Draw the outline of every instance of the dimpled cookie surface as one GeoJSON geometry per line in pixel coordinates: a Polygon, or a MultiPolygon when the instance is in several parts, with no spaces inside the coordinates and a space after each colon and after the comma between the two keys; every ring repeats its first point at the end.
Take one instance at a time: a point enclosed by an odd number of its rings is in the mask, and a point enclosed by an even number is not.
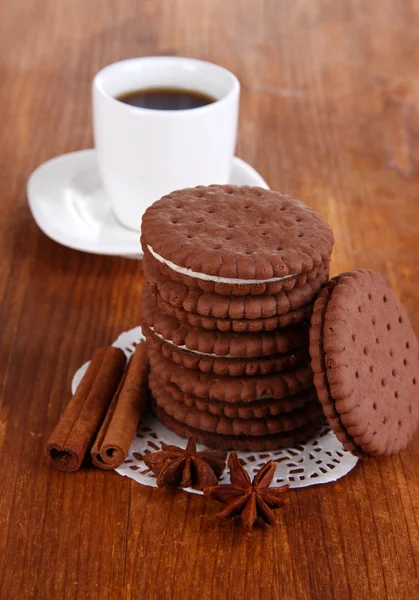
{"type": "Polygon", "coordinates": [[[328,288],[321,292],[315,304],[310,335],[310,351],[314,373],[314,381],[330,423],[348,450],[360,455],[391,455],[404,449],[414,434],[419,422],[419,375],[418,342],[407,315],[399,300],[380,275],[372,270],[358,270],[338,276],[330,282],[328,288]]]}
{"type": "Polygon", "coordinates": [[[142,245],[145,256],[153,258],[165,273],[179,278],[189,284],[194,283],[226,284],[234,286],[248,284],[264,284],[259,293],[271,293],[277,290],[269,290],[269,284],[281,284],[317,269],[327,267],[333,244],[333,235],[324,218],[303,203],[277,192],[255,187],[215,186],[191,188],[174,192],[154,203],[144,214],[142,224],[142,245]]]}

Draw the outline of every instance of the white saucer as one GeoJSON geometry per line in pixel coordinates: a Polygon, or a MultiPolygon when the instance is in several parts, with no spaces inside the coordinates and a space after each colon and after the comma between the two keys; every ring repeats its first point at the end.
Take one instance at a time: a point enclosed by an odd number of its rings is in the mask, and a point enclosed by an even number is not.
{"type": "MultiPolygon", "coordinates": [[[[116,220],[104,191],[97,167],[94,148],[60,156],[50,160],[39,167],[31,174],[27,186],[28,201],[33,216],[37,224],[44,233],[57,242],[74,249],[92,253],[142,258],[139,233],[126,229],[116,220]]],[[[260,175],[252,167],[242,160],[234,157],[230,184],[269,187],[260,175]]]]}

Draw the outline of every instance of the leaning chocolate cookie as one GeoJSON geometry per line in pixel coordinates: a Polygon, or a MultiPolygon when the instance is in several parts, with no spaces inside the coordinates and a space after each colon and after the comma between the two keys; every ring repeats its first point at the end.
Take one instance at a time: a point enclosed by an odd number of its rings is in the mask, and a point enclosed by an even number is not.
{"type": "Polygon", "coordinates": [[[143,215],[141,241],[144,254],[148,261],[163,274],[190,287],[197,287],[206,292],[213,292],[223,295],[274,294],[305,283],[313,271],[320,275],[327,269],[333,245],[333,234],[325,220],[316,212],[301,202],[279,193],[260,188],[212,185],[175,191],[153,204],[143,215]]]}
{"type": "Polygon", "coordinates": [[[390,455],[401,451],[407,446],[419,423],[419,371],[418,342],[407,315],[399,300],[380,275],[372,270],[357,270],[334,277],[321,292],[315,303],[310,332],[310,351],[315,385],[329,423],[346,449],[361,457],[384,455],[390,455]]]}

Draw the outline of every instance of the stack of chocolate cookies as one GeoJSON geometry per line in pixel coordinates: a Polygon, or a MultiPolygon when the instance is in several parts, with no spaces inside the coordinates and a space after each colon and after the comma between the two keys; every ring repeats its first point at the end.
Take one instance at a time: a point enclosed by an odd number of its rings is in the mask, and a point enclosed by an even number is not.
{"type": "Polygon", "coordinates": [[[246,449],[255,451],[276,449],[304,440],[315,432],[324,419],[314,386],[309,356],[309,320],[317,292],[328,279],[329,262],[333,244],[333,234],[322,217],[306,205],[287,196],[260,188],[226,186],[194,187],[174,192],[155,203],[144,215],[142,225],[143,268],[146,281],[142,299],[142,326],[147,339],[150,362],[150,387],[153,398],[153,410],[161,422],[184,438],[192,434],[197,441],[216,448],[246,449]]]}

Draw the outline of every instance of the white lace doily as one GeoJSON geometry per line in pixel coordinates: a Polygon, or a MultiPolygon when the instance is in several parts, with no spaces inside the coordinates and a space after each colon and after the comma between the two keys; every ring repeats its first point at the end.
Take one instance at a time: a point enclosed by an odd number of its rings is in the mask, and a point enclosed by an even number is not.
{"type": "MultiPolygon", "coordinates": [[[[344,449],[330,428],[325,426],[314,438],[303,444],[298,444],[292,447],[275,451],[253,452],[238,451],[238,454],[250,476],[269,460],[274,460],[277,464],[274,483],[281,484],[289,483],[291,488],[300,488],[312,485],[336,481],[354,468],[358,459],[344,449]]],[[[153,416],[149,415],[141,424],[134,438],[125,462],[116,470],[120,475],[127,476],[144,485],[156,487],[156,480],[143,461],[143,455],[161,450],[161,442],[182,447],[186,447],[186,440],[178,436],[164,426],[153,416]]],[[[122,333],[112,345],[121,348],[129,359],[137,344],[144,338],[140,326],[122,333]]],[[[72,393],[74,393],[89,364],[85,363],[75,374],[72,381],[72,393]]],[[[220,479],[225,483],[229,481],[228,468],[220,479]]],[[[185,491],[193,493],[202,493],[189,488],[185,491]]],[[[202,445],[197,445],[199,450],[204,449],[202,445]]]]}

